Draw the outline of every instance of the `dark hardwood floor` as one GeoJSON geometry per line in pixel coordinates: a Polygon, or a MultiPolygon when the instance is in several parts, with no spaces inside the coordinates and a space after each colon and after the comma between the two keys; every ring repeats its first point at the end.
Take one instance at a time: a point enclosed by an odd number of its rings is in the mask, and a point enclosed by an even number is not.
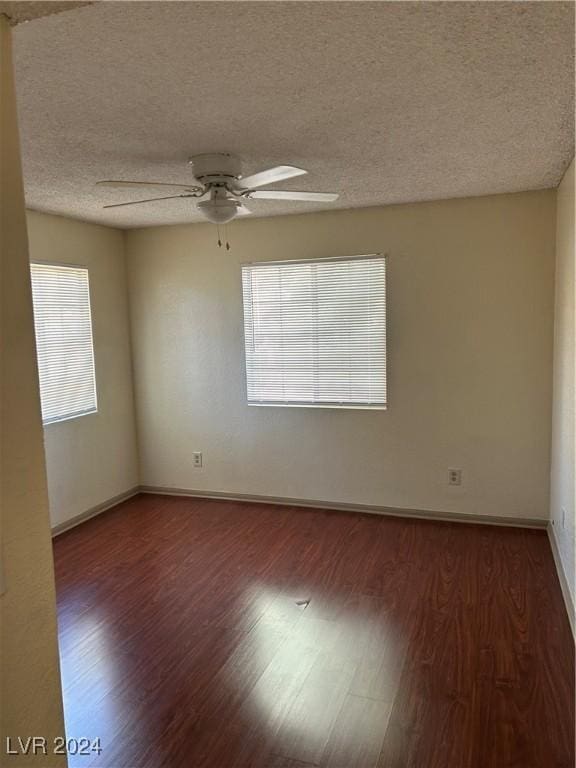
{"type": "Polygon", "coordinates": [[[546,534],[542,531],[431,522],[318,510],[140,495],[58,537],[54,542],[67,737],[101,738],[102,754],[70,758],[70,765],[115,768],[307,768],[574,768],[574,647],[546,534]]]}

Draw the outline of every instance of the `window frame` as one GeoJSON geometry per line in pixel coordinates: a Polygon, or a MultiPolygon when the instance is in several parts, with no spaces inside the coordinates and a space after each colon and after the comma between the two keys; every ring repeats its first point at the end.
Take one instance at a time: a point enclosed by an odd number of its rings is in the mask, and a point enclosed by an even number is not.
{"type": "Polygon", "coordinates": [[[246,402],[249,407],[267,407],[320,409],[375,411],[387,411],[389,403],[388,391],[389,389],[387,372],[388,368],[388,253],[376,253],[322,257],[314,258],[282,259],[269,260],[265,259],[241,263],[241,288],[243,339],[244,344],[243,353],[244,379],[245,386],[246,402]],[[384,390],[385,403],[359,403],[343,401],[337,402],[328,402],[260,401],[250,400],[249,395],[248,372],[248,346],[246,336],[246,316],[244,300],[244,270],[251,267],[307,264],[343,262],[382,259],[384,263],[384,372],[385,379],[384,390]]]}
{"type": "Polygon", "coordinates": [[[51,425],[76,419],[86,416],[94,415],[99,413],[98,392],[96,370],[96,353],[94,341],[94,330],[92,306],[92,290],[90,268],[85,264],[74,263],[61,261],[37,259],[33,258],[29,261],[30,271],[30,283],[32,303],[34,312],[34,299],[32,281],[32,267],[35,265],[47,267],[57,267],[84,270],[87,275],[88,315],[90,323],[90,334],[92,353],[92,378],[94,386],[94,407],[85,410],[72,412],[61,416],[51,418],[44,420],[42,406],[42,392],[40,380],[40,368],[38,360],[38,351],[36,339],[36,321],[34,316],[35,345],[39,387],[39,394],[42,423],[44,428],[51,425]]]}

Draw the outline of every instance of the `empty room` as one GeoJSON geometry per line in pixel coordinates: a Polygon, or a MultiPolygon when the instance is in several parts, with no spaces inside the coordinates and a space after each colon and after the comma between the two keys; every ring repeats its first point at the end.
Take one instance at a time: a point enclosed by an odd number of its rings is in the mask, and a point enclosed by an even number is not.
{"type": "Polygon", "coordinates": [[[254,1],[110,2],[0,2],[1,116],[1,335],[0,764],[11,768],[575,768],[575,479],[574,2],[254,1]]]}

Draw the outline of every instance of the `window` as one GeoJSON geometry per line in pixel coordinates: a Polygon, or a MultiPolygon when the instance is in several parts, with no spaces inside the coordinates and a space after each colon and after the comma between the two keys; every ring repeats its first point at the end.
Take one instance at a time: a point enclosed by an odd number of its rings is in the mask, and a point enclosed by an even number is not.
{"type": "Polygon", "coordinates": [[[88,272],[85,268],[42,263],[33,263],[31,267],[32,290],[43,424],[47,424],[97,411],[88,272]]]}
{"type": "Polygon", "coordinates": [[[242,266],[248,404],[255,405],[386,408],[386,269],[383,255],[349,258],[255,263],[242,266]]]}

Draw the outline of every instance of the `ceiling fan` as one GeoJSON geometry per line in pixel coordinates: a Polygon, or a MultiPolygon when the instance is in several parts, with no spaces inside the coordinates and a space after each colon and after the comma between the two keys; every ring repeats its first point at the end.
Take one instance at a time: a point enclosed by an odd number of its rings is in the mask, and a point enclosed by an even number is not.
{"type": "Polygon", "coordinates": [[[196,183],[188,184],[173,184],[165,182],[106,180],[97,182],[98,186],[117,188],[154,188],[175,191],[182,190],[176,194],[134,201],[105,205],[104,208],[113,208],[170,199],[195,198],[199,200],[197,207],[207,220],[217,224],[224,224],[239,215],[247,215],[252,212],[244,205],[244,201],[254,199],[321,202],[333,202],[340,196],[336,193],[279,190],[262,190],[258,188],[287,179],[306,174],[306,170],[292,166],[284,165],[267,169],[245,177],[241,173],[241,161],[237,156],[226,153],[220,154],[205,154],[192,157],[189,161],[196,183]]]}

